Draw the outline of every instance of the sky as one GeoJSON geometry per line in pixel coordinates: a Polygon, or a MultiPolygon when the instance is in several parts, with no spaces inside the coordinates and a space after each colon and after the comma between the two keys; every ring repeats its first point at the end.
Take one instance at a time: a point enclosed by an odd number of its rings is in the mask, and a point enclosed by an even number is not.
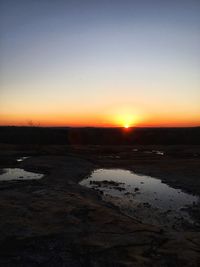
{"type": "Polygon", "coordinates": [[[0,125],[30,125],[53,126],[110,126],[196,126],[200,124],[200,0],[194,0],[139,0],[64,0],[0,0],[0,125]]]}

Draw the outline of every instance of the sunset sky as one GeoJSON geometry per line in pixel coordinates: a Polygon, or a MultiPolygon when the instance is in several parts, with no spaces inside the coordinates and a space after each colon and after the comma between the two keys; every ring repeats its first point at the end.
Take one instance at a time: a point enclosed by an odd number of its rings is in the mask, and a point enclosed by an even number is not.
{"type": "Polygon", "coordinates": [[[0,0],[0,109],[0,125],[27,125],[31,124],[45,126],[184,126],[200,126],[200,0],[170,0],[166,1],[158,0],[59,0],[0,0]]]}

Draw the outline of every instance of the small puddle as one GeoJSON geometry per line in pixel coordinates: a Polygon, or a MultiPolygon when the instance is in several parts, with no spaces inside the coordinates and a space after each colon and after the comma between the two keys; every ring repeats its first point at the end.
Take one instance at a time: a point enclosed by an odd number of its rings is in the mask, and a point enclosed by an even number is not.
{"type": "Polygon", "coordinates": [[[25,156],[21,157],[16,160],[17,162],[21,162],[28,158],[30,158],[30,156],[25,156]]]}
{"type": "Polygon", "coordinates": [[[143,222],[158,225],[162,225],[167,227],[178,228],[180,229],[182,225],[190,224],[190,225],[194,223],[187,211],[187,207],[195,204],[199,201],[199,197],[182,192],[180,189],[175,189],[162,182],[160,179],[136,174],[127,170],[117,169],[98,169],[93,172],[91,176],[81,181],[80,184],[97,190],[101,193],[103,200],[111,203],[119,207],[121,211],[130,216],[137,218],[143,222]]]}
{"type": "Polygon", "coordinates": [[[164,153],[163,151],[152,150],[152,152],[158,155],[162,155],[163,157],[164,153]]]}
{"type": "Polygon", "coordinates": [[[0,181],[10,181],[14,180],[18,181],[22,180],[26,180],[41,179],[44,175],[42,174],[30,172],[24,170],[20,168],[6,168],[1,171],[4,173],[0,174],[0,181]]]}
{"type": "Polygon", "coordinates": [[[162,156],[164,156],[165,153],[162,151],[153,150],[149,151],[142,151],[146,154],[154,154],[162,156]]]}

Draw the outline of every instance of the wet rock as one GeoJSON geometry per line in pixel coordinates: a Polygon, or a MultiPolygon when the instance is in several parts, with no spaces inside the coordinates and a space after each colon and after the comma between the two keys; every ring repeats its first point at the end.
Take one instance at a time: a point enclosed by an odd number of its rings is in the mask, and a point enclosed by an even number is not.
{"type": "Polygon", "coordinates": [[[6,172],[4,171],[6,170],[0,169],[0,170],[0,175],[6,172]]]}
{"type": "MultiPolygon", "coordinates": [[[[199,232],[171,232],[165,231],[156,226],[141,224],[133,218],[128,217],[121,214],[116,210],[101,202],[91,190],[85,190],[74,183],[70,184],[65,181],[73,178],[73,181],[79,181],[80,175],[85,169],[88,163],[86,162],[77,168],[78,163],[74,158],[63,160],[63,166],[59,165],[62,159],[57,160],[55,156],[47,159],[47,165],[58,167],[55,172],[43,181],[38,181],[33,184],[29,181],[27,185],[23,182],[23,188],[19,185],[12,186],[8,191],[2,190],[0,196],[1,219],[0,266],[78,266],[184,266],[198,266],[199,260],[199,241],[200,239],[199,232]],[[66,166],[69,161],[71,165],[67,169],[66,166]],[[43,188],[44,192],[38,197],[40,193],[43,188]],[[78,168],[82,169],[78,172],[78,168]]],[[[146,210],[148,215],[153,211],[140,206],[140,209],[146,210]]],[[[179,231],[179,225],[174,223],[174,229],[179,231]]],[[[34,158],[32,165],[35,161],[38,165],[38,160],[34,158]]]]}
{"type": "Polygon", "coordinates": [[[152,205],[147,202],[144,202],[143,205],[144,207],[148,208],[152,207],[150,206],[152,205]]]}
{"type": "Polygon", "coordinates": [[[99,194],[103,195],[105,193],[101,190],[97,189],[95,190],[98,191],[99,194]]]}
{"type": "Polygon", "coordinates": [[[116,190],[121,191],[125,191],[125,188],[121,187],[112,187],[116,190]]]}
{"type": "Polygon", "coordinates": [[[132,193],[128,192],[127,192],[123,195],[132,195],[132,193]]]}

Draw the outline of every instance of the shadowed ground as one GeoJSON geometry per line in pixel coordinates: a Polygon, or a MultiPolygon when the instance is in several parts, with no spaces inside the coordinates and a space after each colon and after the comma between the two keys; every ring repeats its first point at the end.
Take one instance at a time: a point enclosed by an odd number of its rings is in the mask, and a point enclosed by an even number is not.
{"type": "MultiPolygon", "coordinates": [[[[8,146],[1,145],[1,168],[15,166],[20,166],[27,170],[45,173],[45,177],[38,181],[0,182],[0,252],[0,266],[142,266],[200,266],[200,234],[197,229],[183,232],[166,232],[159,227],[143,224],[120,213],[118,209],[102,201],[96,192],[80,186],[78,182],[90,173],[96,167],[122,167],[135,170],[139,172],[161,177],[170,184],[185,188],[194,193],[199,194],[199,160],[197,148],[187,147],[165,148],[166,158],[156,155],[151,155],[143,153],[148,147],[136,147],[141,151],[133,152],[133,147],[64,147],[55,146],[31,147],[8,146]],[[20,155],[33,155],[22,163],[16,163],[15,159],[20,155]],[[119,158],[114,158],[117,154],[119,158]]],[[[193,210],[194,216],[199,217],[198,213],[193,210]]]]}

